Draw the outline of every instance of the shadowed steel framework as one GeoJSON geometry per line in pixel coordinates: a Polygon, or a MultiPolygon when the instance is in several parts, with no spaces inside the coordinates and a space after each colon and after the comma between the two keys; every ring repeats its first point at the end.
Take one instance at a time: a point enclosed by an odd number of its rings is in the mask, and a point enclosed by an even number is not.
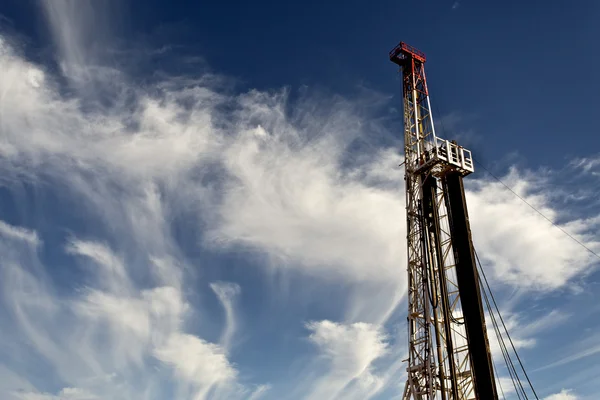
{"type": "Polygon", "coordinates": [[[471,235],[462,177],[474,172],[473,158],[470,151],[451,141],[436,137],[424,67],[426,57],[422,52],[402,42],[389,53],[390,60],[401,67],[403,99],[408,263],[408,305],[409,353],[404,399],[451,400],[496,400],[497,395],[471,235]]]}

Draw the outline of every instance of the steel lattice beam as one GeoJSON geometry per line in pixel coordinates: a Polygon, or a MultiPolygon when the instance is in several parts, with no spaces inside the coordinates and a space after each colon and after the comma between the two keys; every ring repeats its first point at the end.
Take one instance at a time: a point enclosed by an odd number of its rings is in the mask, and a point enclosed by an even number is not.
{"type": "MultiPolygon", "coordinates": [[[[469,302],[466,313],[460,298],[466,297],[470,303],[474,297],[482,301],[478,287],[473,286],[464,265],[471,238],[463,232],[469,230],[465,207],[462,215],[458,206],[461,194],[455,189],[449,197],[447,177],[460,178],[474,171],[470,152],[457,144],[437,137],[435,133],[424,67],[425,55],[403,42],[390,51],[390,60],[401,67],[403,87],[404,133],[408,263],[408,318],[409,340],[408,377],[404,394],[404,399],[427,400],[448,400],[497,399],[488,348],[482,347],[481,343],[487,344],[484,319],[476,320],[477,310],[473,311],[469,302]],[[465,216],[465,223],[457,223],[456,219],[465,216]],[[485,351],[483,357],[473,351],[485,351]]],[[[456,186],[453,179],[450,186],[456,186]]],[[[464,190],[461,204],[464,204],[464,190]]]]}

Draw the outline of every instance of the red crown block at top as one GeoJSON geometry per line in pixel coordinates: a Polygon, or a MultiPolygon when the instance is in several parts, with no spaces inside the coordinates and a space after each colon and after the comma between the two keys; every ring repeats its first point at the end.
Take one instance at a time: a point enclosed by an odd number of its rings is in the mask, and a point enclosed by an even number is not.
{"type": "Polygon", "coordinates": [[[403,66],[406,61],[411,58],[419,61],[423,63],[426,61],[425,54],[417,49],[403,42],[401,42],[389,53],[389,57],[391,61],[401,66],[403,66]]]}

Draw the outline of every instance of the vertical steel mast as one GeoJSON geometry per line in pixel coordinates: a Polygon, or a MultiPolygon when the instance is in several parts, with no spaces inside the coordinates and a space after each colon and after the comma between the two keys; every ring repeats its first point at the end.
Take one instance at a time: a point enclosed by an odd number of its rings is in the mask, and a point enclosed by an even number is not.
{"type": "Polygon", "coordinates": [[[462,178],[474,171],[471,152],[453,142],[436,137],[424,69],[425,54],[402,42],[389,53],[390,60],[402,68],[403,82],[406,204],[407,211],[409,355],[404,399],[451,400],[496,400],[497,396],[474,257],[462,178]]]}

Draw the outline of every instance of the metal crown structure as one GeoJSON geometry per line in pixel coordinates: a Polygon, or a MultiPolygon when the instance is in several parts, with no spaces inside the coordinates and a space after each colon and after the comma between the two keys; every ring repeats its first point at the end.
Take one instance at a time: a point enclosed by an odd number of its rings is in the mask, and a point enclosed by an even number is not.
{"type": "Polygon", "coordinates": [[[475,171],[471,152],[452,141],[441,139],[435,133],[424,67],[426,57],[422,52],[402,42],[389,53],[390,60],[402,68],[403,89],[408,263],[408,302],[409,354],[404,399],[468,400],[472,399],[493,400],[497,398],[477,273],[475,264],[462,178],[475,171]]]}

